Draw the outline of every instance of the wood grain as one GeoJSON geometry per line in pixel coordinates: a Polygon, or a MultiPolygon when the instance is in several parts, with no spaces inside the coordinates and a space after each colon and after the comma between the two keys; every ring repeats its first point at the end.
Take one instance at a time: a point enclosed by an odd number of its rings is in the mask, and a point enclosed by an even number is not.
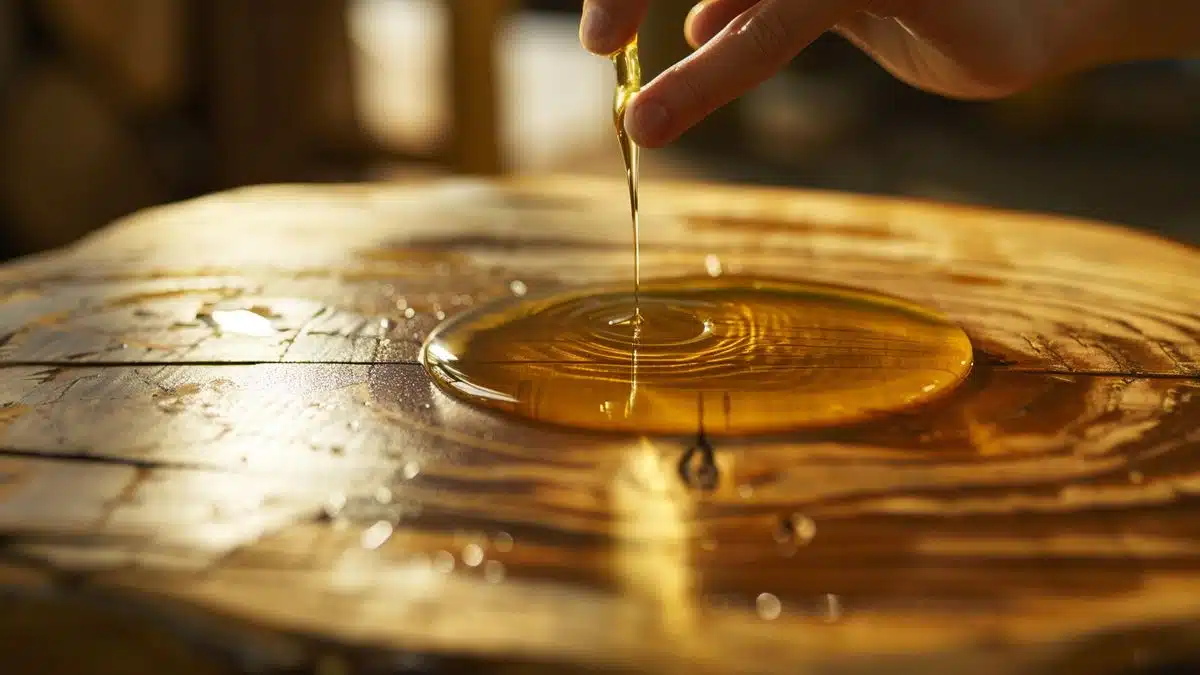
{"type": "MultiPolygon", "coordinates": [[[[356,362],[414,362],[421,335],[445,315],[510,292],[509,283],[519,279],[531,288],[625,278],[630,266],[628,229],[616,182],[544,179],[499,183],[456,181],[416,187],[256,188],[135,215],[63,254],[10,267],[0,277],[0,291],[11,298],[0,307],[0,326],[9,336],[0,354],[6,362],[152,361],[183,362],[298,360],[310,343],[327,342],[333,351],[308,360],[356,362]],[[197,309],[226,299],[226,306],[264,306],[281,316],[270,336],[218,335],[194,319],[197,309]],[[377,325],[390,325],[387,349],[379,344],[377,325]],[[361,337],[376,349],[366,354],[361,337]]],[[[830,194],[807,194],[801,199],[786,191],[683,185],[646,188],[645,264],[649,277],[703,272],[707,255],[718,255],[727,270],[840,282],[899,295],[940,309],[967,327],[977,348],[996,361],[1027,371],[1200,376],[1200,314],[1195,303],[1196,251],[1182,245],[1106,225],[1051,217],[830,194]]]]}
{"type": "Polygon", "coordinates": [[[123,672],[239,672],[257,666],[383,672],[450,666],[436,658],[477,659],[472,667],[560,672],[596,666],[631,672],[1012,673],[1116,674],[1200,655],[1200,363],[1200,254],[1181,245],[1096,223],[853,196],[679,184],[646,189],[647,270],[655,277],[700,271],[711,254],[732,270],[846,282],[936,305],[965,326],[979,350],[977,369],[961,388],[940,403],[872,424],[814,433],[725,441],[710,449],[712,484],[696,480],[696,438],[635,439],[533,427],[464,406],[434,389],[415,359],[421,338],[442,317],[507,293],[516,279],[530,288],[627,278],[630,254],[618,182],[542,178],[384,186],[256,188],[150,211],[114,225],[72,248],[0,270],[0,623],[0,643],[17,663],[62,663],[64,650],[39,636],[111,625],[106,641],[71,640],[80,664],[116,644],[160,646],[129,651],[123,672]],[[222,329],[214,311],[247,317],[249,335],[222,329]]]}

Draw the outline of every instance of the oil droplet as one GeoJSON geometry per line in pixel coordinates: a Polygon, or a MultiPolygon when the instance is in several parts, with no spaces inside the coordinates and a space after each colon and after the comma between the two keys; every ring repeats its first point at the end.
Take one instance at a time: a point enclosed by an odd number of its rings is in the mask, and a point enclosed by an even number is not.
{"type": "Polygon", "coordinates": [[[773,620],[779,617],[782,611],[782,604],[778,597],[770,593],[760,593],[756,599],[756,610],[759,617],[765,620],[773,620]]]}
{"type": "Polygon", "coordinates": [[[483,571],[485,580],[494,584],[502,582],[506,575],[506,571],[505,567],[500,561],[494,560],[489,560],[484,564],[483,571]]]}
{"type": "Polygon", "coordinates": [[[477,567],[484,561],[484,553],[482,548],[476,544],[469,544],[463,548],[461,557],[465,565],[469,567],[477,567]]]}
{"type": "Polygon", "coordinates": [[[442,573],[449,573],[455,568],[455,558],[450,552],[442,550],[434,554],[432,563],[435,570],[442,573]]]}
{"type": "Polygon", "coordinates": [[[817,531],[817,526],[814,520],[807,516],[798,513],[781,519],[776,535],[776,540],[781,543],[793,542],[801,546],[809,545],[815,538],[817,531]]]}
{"type": "Polygon", "coordinates": [[[383,504],[390,504],[393,499],[393,493],[387,486],[381,486],[375,490],[375,498],[378,503],[383,504]]]}
{"type": "Polygon", "coordinates": [[[219,333],[224,334],[234,334],[258,337],[268,337],[276,334],[270,320],[263,315],[247,309],[237,309],[233,310],[213,310],[206,315],[219,333]]]}
{"type": "Polygon", "coordinates": [[[404,317],[407,319],[411,319],[416,316],[416,312],[413,308],[409,307],[404,310],[404,317]]]}
{"type": "Polygon", "coordinates": [[[681,456],[678,467],[679,476],[685,485],[697,490],[711,491],[716,488],[720,479],[720,473],[715,460],[715,452],[711,445],[702,434],[693,446],[684,452],[681,456]]]}
{"type": "Polygon", "coordinates": [[[499,552],[509,552],[513,549],[514,541],[513,537],[508,532],[498,532],[493,538],[493,547],[499,552]]]}
{"type": "Polygon", "coordinates": [[[635,299],[626,286],[580,288],[479,306],[441,324],[425,343],[421,358],[432,379],[444,392],[477,405],[537,421],[571,427],[631,433],[689,435],[702,428],[709,436],[736,436],[860,422],[933,400],[957,386],[969,372],[973,350],[965,332],[942,316],[902,300],[855,289],[800,282],[726,276],[649,281],[641,286],[639,327],[623,320],[633,314],[635,299]]]}
{"type": "Polygon", "coordinates": [[[831,623],[835,623],[841,619],[843,613],[839,596],[832,594],[826,594],[825,598],[826,604],[826,622],[831,623]]]}
{"type": "Polygon", "coordinates": [[[705,267],[706,271],[710,277],[718,277],[722,275],[723,271],[721,260],[716,254],[708,254],[705,258],[705,267]]]}
{"type": "Polygon", "coordinates": [[[716,551],[718,547],[718,542],[714,539],[705,539],[700,542],[700,548],[705,551],[709,552],[716,551]]]}
{"type": "Polygon", "coordinates": [[[738,493],[740,498],[747,499],[753,497],[754,491],[753,485],[744,484],[738,487],[738,493]]]}
{"type": "Polygon", "coordinates": [[[347,503],[347,499],[345,495],[340,493],[336,493],[330,497],[322,507],[321,516],[322,520],[334,520],[340,515],[345,508],[347,503]]]}
{"type": "Polygon", "coordinates": [[[1139,485],[1143,483],[1145,479],[1144,473],[1135,470],[1129,472],[1128,478],[1131,483],[1139,485]]]}
{"type": "Polygon", "coordinates": [[[386,521],[378,521],[362,533],[361,544],[364,549],[371,550],[376,550],[386,542],[392,535],[394,531],[394,526],[390,523],[386,521]]]}
{"type": "Polygon", "coordinates": [[[413,480],[420,472],[420,466],[414,461],[409,461],[404,464],[402,468],[402,476],[407,480],[413,480]]]}
{"type": "Polygon", "coordinates": [[[379,324],[381,331],[385,333],[390,330],[394,326],[391,320],[387,318],[383,318],[379,320],[379,324]]]}
{"type": "Polygon", "coordinates": [[[446,315],[444,311],[438,309],[435,313],[435,317],[438,321],[442,321],[446,319],[446,315]]]}
{"type": "Polygon", "coordinates": [[[523,297],[528,293],[528,289],[525,283],[519,280],[515,280],[509,283],[510,292],[517,297],[523,297]]]}

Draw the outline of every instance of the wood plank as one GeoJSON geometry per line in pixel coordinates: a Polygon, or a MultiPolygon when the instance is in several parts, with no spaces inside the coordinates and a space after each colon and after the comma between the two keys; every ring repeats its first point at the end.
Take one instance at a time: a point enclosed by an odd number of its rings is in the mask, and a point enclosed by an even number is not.
{"type": "Polygon", "coordinates": [[[117,646],[164,645],[121,671],[158,674],[198,652],[190,668],[385,672],[415,653],[541,673],[600,667],[633,672],[1028,673],[1099,675],[1197,655],[1200,633],[1200,319],[1194,304],[1200,253],[1184,246],[1098,223],[854,196],[682,184],[650,187],[646,194],[647,270],[653,277],[702,272],[713,254],[725,270],[848,282],[937,306],[967,328],[978,350],[976,368],[965,384],[939,403],[864,425],[703,445],[701,438],[628,438],[524,424],[461,404],[436,389],[415,360],[420,342],[440,318],[513,291],[513,280],[534,292],[567,284],[628,279],[630,251],[620,183],[563,178],[332,187],[281,186],[240,191],[143,212],[66,249],[0,268],[0,608],[0,637],[8,663],[45,665],[67,651],[82,664],[117,646]],[[105,635],[105,640],[70,639],[71,651],[28,636],[63,634],[105,635]]]}
{"type": "MultiPolygon", "coordinates": [[[[606,665],[624,662],[668,673],[683,653],[706,672],[727,672],[734,664],[756,673],[842,662],[853,673],[891,662],[966,672],[981,646],[1007,666],[1052,657],[1079,639],[1102,645],[1107,631],[1200,619],[1200,519],[1194,503],[1200,484],[1200,382],[1192,378],[1131,378],[983,371],[937,409],[860,427],[785,438],[725,442],[714,450],[720,480],[712,491],[690,489],[676,478],[688,440],[630,440],[515,424],[446,398],[412,365],[271,364],[246,366],[9,367],[1,380],[0,522],[6,562],[36,561],[135,606],[153,599],[156,613],[207,612],[258,628],[382,647],[606,665]]],[[[1155,656],[1176,653],[1129,632],[1155,656]]]]}
{"type": "MultiPolygon", "coordinates": [[[[415,186],[273,187],[238,191],[136,215],[59,255],[31,260],[0,271],[0,359],[7,363],[325,361],[354,363],[415,362],[420,342],[440,317],[509,293],[515,279],[534,292],[561,285],[625,279],[630,275],[629,234],[617,181],[566,178],[489,183],[465,180],[415,186]],[[221,334],[197,315],[218,305],[227,309],[259,309],[272,318],[262,335],[221,334]]],[[[678,184],[646,188],[644,262],[649,277],[704,273],[708,256],[717,255],[725,270],[833,281],[879,290],[937,307],[965,326],[982,358],[1027,371],[1200,376],[1200,320],[1194,293],[1200,285],[1200,253],[1179,244],[1102,224],[1053,217],[847,195],[678,184]]]]}

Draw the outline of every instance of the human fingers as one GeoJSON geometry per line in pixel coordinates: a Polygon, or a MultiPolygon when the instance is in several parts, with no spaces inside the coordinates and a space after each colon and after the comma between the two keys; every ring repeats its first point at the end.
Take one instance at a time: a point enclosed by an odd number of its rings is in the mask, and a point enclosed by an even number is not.
{"type": "Polygon", "coordinates": [[[1000,30],[998,36],[978,27],[996,23],[994,17],[973,14],[967,6],[925,5],[915,3],[889,19],[861,13],[842,20],[835,29],[897,78],[927,92],[964,100],[991,100],[1005,96],[1028,86],[1041,74],[1042,66],[1035,52],[1011,47],[1010,32],[1000,30]]]}
{"type": "Polygon", "coordinates": [[[682,61],[665,71],[644,88],[632,101],[626,120],[628,133],[639,144],[648,147],[659,147],[670,142],[712,112],[769,78],[816,38],[863,5],[864,0],[763,0],[741,13],[713,38],[682,61]]]}
{"type": "Polygon", "coordinates": [[[647,12],[650,0],[584,0],[582,16],[579,32],[580,40],[585,49],[600,55],[609,55],[622,48],[633,39],[647,12]]]}
{"type": "Polygon", "coordinates": [[[706,43],[714,37],[730,23],[741,14],[757,4],[761,0],[704,0],[695,5],[688,15],[685,25],[685,36],[691,46],[695,49],[706,43]]]}

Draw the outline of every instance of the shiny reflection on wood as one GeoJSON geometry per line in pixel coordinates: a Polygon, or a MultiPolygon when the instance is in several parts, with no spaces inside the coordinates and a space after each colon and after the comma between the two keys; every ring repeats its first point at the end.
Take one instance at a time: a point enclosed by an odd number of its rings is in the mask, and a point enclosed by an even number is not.
{"type": "Polygon", "coordinates": [[[132,655],[121,672],[158,674],[194,658],[194,672],[232,656],[280,668],[314,667],[326,650],[355,644],[373,665],[416,651],[563,670],[607,665],[663,673],[831,669],[840,672],[1115,675],[1118,667],[1192,657],[1200,638],[1200,521],[1193,501],[1200,487],[1200,323],[1193,300],[1200,266],[1196,251],[1109,227],[1050,218],[844,196],[710,187],[648,188],[643,264],[656,275],[704,274],[718,255],[722,274],[772,274],[860,284],[936,308],[964,327],[980,350],[977,369],[937,404],[853,426],[745,439],[685,436],[648,440],[528,426],[458,402],[438,390],[416,362],[417,348],[439,320],[500,297],[627,278],[628,248],[622,184],[546,180],[336,188],[265,188],[217,196],[139,215],[70,250],[0,268],[0,592],[0,634],[12,663],[53,654],[89,664],[104,645],[132,655]],[[247,319],[248,331],[217,330],[214,311],[247,319]],[[43,629],[19,633],[35,606],[43,629]],[[146,639],[179,642],[151,653],[146,639]]]}

